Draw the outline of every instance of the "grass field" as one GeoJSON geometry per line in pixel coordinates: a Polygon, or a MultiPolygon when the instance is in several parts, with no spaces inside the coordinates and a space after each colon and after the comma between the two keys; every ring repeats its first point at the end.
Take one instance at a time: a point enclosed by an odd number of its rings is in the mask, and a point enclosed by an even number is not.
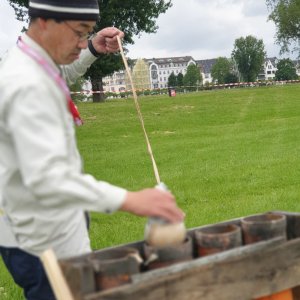
{"type": "MultiPolygon", "coordinates": [[[[140,98],[140,105],[161,178],[175,195],[179,206],[186,212],[186,226],[189,228],[269,210],[300,211],[299,193],[300,165],[300,85],[279,86],[211,91],[187,94],[180,94],[175,97],[160,96],[140,98]]],[[[155,185],[155,179],[142,132],[132,99],[114,100],[101,104],[83,103],[78,105],[85,123],[84,127],[77,128],[78,144],[84,161],[85,171],[100,179],[134,190],[155,185]]],[[[93,248],[96,249],[131,241],[143,239],[145,219],[119,212],[109,216],[96,213],[92,214],[91,238],[93,248]]],[[[0,262],[0,299],[22,299],[20,292],[14,286],[0,262]]]]}

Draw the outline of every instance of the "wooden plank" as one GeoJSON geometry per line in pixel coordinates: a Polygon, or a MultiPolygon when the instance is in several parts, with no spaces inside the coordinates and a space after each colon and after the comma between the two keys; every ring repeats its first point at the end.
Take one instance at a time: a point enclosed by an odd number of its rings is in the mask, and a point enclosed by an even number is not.
{"type": "Polygon", "coordinates": [[[67,283],[73,294],[74,300],[81,300],[84,295],[91,293],[96,292],[96,288],[95,277],[94,271],[92,265],[84,262],[75,262],[71,263],[59,263],[62,270],[67,283]]]}
{"type": "Polygon", "coordinates": [[[300,281],[300,239],[293,240],[285,243],[276,239],[268,241],[258,243],[254,245],[245,246],[210,256],[193,260],[192,262],[181,263],[176,265],[134,276],[132,284],[120,287],[110,291],[109,290],[86,296],[84,300],[115,300],[119,299],[126,300],[134,299],[153,300],[198,300],[202,299],[209,300],[247,300],[270,294],[299,285],[300,281]]]}
{"type": "MultiPolygon", "coordinates": [[[[171,298],[183,300],[204,299],[208,300],[237,299],[250,299],[300,285],[300,276],[296,276],[300,263],[293,248],[298,247],[299,241],[284,243],[282,248],[278,247],[278,239],[251,245],[245,246],[208,257],[200,258],[187,263],[183,263],[160,269],[141,273],[133,277],[134,283],[109,290],[95,293],[90,288],[85,289],[86,279],[82,281],[81,288],[75,287],[80,293],[79,299],[91,300],[136,299],[154,300],[159,299],[165,300],[171,298]],[[288,254],[284,260],[284,255],[279,253],[282,249],[288,254]],[[268,255],[275,257],[271,264],[268,255]],[[275,265],[277,259],[281,263],[275,265]],[[272,274],[277,274],[273,279],[272,274]],[[241,274],[239,269],[244,270],[241,274]],[[86,295],[87,291],[91,294],[86,295]]],[[[300,214],[280,211],[272,211],[272,213],[286,214],[287,220],[287,231],[289,240],[300,237],[300,214]]],[[[111,250],[126,247],[136,248],[144,259],[143,241],[136,242],[99,250],[94,253],[111,250]]],[[[74,258],[64,261],[72,264],[85,263],[89,255],[74,258]]],[[[238,218],[218,223],[219,224],[235,224],[240,226],[241,218],[238,218]]],[[[194,234],[197,229],[213,225],[209,224],[188,230],[188,235],[194,238],[194,234]]],[[[296,299],[300,300],[299,289],[295,288],[293,293],[298,295],[296,299]]]]}
{"type": "Polygon", "coordinates": [[[54,253],[53,250],[49,249],[44,252],[40,257],[46,272],[54,293],[57,299],[58,300],[74,300],[73,296],[67,284],[60,268],[58,262],[54,253]]]}

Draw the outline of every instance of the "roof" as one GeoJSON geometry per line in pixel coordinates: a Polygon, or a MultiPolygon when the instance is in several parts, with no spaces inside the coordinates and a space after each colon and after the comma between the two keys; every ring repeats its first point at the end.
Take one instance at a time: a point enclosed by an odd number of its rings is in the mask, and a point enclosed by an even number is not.
{"type": "Polygon", "coordinates": [[[205,73],[211,73],[211,70],[212,66],[216,63],[217,59],[215,58],[213,59],[197,60],[196,61],[196,62],[201,68],[204,74],[205,73]]]}
{"type": "Polygon", "coordinates": [[[186,63],[190,61],[190,60],[194,60],[192,56],[184,56],[180,57],[174,57],[158,58],[146,59],[148,63],[155,63],[159,65],[163,64],[176,63],[186,63]]]}

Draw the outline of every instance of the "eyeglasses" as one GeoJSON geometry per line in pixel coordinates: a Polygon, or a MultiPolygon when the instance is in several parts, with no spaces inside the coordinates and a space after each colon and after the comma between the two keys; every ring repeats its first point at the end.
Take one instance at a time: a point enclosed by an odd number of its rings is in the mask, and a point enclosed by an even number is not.
{"type": "Polygon", "coordinates": [[[92,32],[84,33],[79,31],[75,29],[71,26],[65,21],[66,22],[63,22],[65,25],[75,33],[78,38],[79,41],[81,42],[86,40],[93,34],[92,32]]]}

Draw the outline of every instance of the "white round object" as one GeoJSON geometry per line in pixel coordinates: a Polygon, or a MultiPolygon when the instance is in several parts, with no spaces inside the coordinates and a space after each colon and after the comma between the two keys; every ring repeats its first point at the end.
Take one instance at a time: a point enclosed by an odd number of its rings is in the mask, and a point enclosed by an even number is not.
{"type": "Polygon", "coordinates": [[[152,246],[159,247],[171,246],[176,245],[183,243],[186,237],[186,230],[185,226],[183,222],[177,223],[164,223],[164,224],[157,222],[153,222],[151,223],[147,223],[145,230],[145,239],[148,244],[152,246]]]}

